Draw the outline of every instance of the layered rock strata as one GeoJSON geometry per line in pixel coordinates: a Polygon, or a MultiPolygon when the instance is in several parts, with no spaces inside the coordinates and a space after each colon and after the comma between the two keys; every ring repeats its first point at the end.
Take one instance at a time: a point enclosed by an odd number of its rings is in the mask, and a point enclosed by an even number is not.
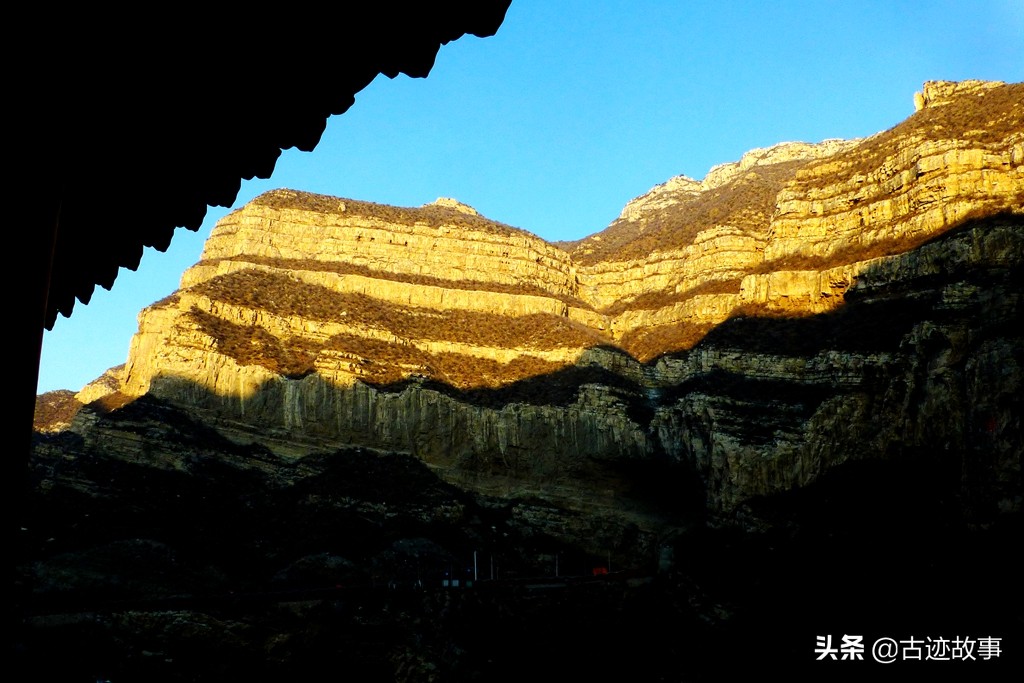
{"type": "MultiPolygon", "coordinates": [[[[752,152],[697,181],[678,177],[631,202],[607,230],[564,248],[487,218],[451,199],[410,210],[281,189],[264,195],[220,221],[176,294],[144,310],[113,401],[151,394],[186,407],[235,440],[261,442],[288,456],[348,444],[414,454],[447,479],[490,493],[540,496],[568,506],[617,506],[618,468],[636,462],[681,462],[697,477],[712,512],[731,516],[761,497],[806,486],[847,461],[943,452],[953,458],[982,457],[989,464],[966,477],[964,486],[988,490],[985,505],[1020,508],[1020,273],[1024,188],[1024,84],[927,83],[917,113],[893,128],[864,140],[785,144],[752,152]]],[[[80,397],[111,399],[109,390],[90,386],[80,397]]]]}

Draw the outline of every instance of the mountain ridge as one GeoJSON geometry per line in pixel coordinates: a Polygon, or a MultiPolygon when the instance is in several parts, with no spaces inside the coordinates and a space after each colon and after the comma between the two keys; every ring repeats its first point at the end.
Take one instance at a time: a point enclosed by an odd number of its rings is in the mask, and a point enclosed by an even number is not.
{"type": "MultiPolygon", "coordinates": [[[[575,378],[563,389],[577,398],[557,410],[528,406],[512,441],[528,463],[546,462],[544,441],[530,437],[530,429],[561,435],[560,419],[570,419],[579,429],[552,450],[572,460],[577,448],[613,460],[617,451],[694,459],[696,453],[678,454],[679,427],[656,426],[677,410],[657,397],[715,371],[801,384],[808,367],[824,363],[835,391],[844,392],[841,372],[862,372],[889,357],[819,349],[809,357],[784,349],[743,360],[711,333],[732,320],[731,330],[751,326],[743,320],[795,320],[840,314],[848,301],[883,310],[889,289],[906,292],[942,272],[1000,268],[1020,257],[1016,234],[1024,199],[1024,84],[926,83],[927,106],[890,130],[862,140],[788,143],[753,151],[736,163],[715,168],[698,188],[689,180],[669,181],[635,200],[607,230],[563,249],[532,234],[488,219],[453,199],[409,209],[288,190],[269,191],[221,220],[176,294],[143,310],[125,367],[78,392],[79,402],[118,405],[148,393],[197,409],[229,431],[251,420],[326,446],[351,443],[422,454],[457,479],[464,463],[485,459],[506,439],[460,437],[461,428],[499,434],[515,401],[489,408],[473,407],[483,394],[544,377],[575,377],[570,369],[593,367],[624,378],[627,390],[602,385],[596,394],[575,378]],[[394,431],[369,413],[353,432],[348,412],[360,395],[399,422],[431,403],[418,427],[394,431]],[[441,438],[428,425],[449,410],[455,412],[441,438]],[[603,241],[620,244],[599,261],[589,244],[603,241]],[[634,249],[655,239],[646,256],[636,259],[634,249]],[[977,133],[978,121],[997,121],[995,128],[977,133]],[[836,184],[819,184],[831,172],[836,184]],[[663,201],[665,193],[687,201],[663,201]]],[[[726,513],[762,487],[763,483],[709,492],[712,507],[726,513]]],[[[954,278],[944,285],[942,278],[915,296],[969,297],[954,278]]],[[[769,486],[783,489],[809,478],[795,470],[769,486]]],[[[806,458],[816,449],[803,433],[792,446],[806,458]]],[[[796,431],[829,416],[826,400],[796,431]]]]}
{"type": "MultiPolygon", "coordinates": [[[[604,651],[644,651],[653,679],[684,671],[718,677],[737,650],[821,677],[810,654],[814,633],[849,633],[865,624],[902,634],[947,636],[971,625],[1014,643],[1023,602],[1011,555],[1021,531],[1024,386],[1024,84],[931,83],[917,99],[922,109],[889,131],[824,150],[783,144],[718,170],[706,189],[681,178],[639,197],[606,231],[574,245],[557,245],[480,216],[453,199],[412,210],[283,190],[262,196],[223,219],[175,294],[143,310],[127,361],[75,395],[44,396],[39,413],[54,429],[37,435],[32,467],[34,517],[23,532],[27,559],[19,566],[36,604],[80,599],[88,613],[69,632],[39,616],[37,652],[95,639],[114,653],[151,646],[186,654],[195,644],[165,627],[169,620],[238,648],[233,661],[252,662],[273,650],[279,671],[303,667],[307,652],[363,652],[385,681],[409,661],[468,680],[536,671],[548,646],[574,661],[600,662],[604,651]],[[97,597],[144,602],[131,629],[98,614],[97,597]],[[452,577],[486,576],[486,557],[497,567],[478,591],[453,592],[452,577]],[[237,628],[201,630],[227,613],[237,628]],[[821,580],[844,588],[822,600],[821,580]],[[195,597],[227,595],[210,608],[195,597]],[[389,650],[367,649],[382,634],[389,650]],[[231,591],[255,598],[246,608],[231,591]]],[[[1019,658],[1007,645],[1001,667],[1017,671],[1019,658]]]]}
{"type": "MultiPolygon", "coordinates": [[[[209,239],[200,262],[183,275],[181,291],[186,292],[218,277],[222,285],[243,270],[280,273],[326,291],[370,296],[386,307],[405,304],[429,310],[549,316],[555,326],[559,317],[591,330],[596,342],[616,345],[641,360],[688,348],[700,334],[738,310],[805,315],[830,309],[873,259],[906,250],[976,214],[1013,210],[1024,202],[1018,174],[1024,147],[1020,130],[1011,130],[994,152],[959,142],[912,142],[889,170],[877,170],[878,182],[853,174],[853,186],[836,197],[802,198],[801,191],[813,194],[819,167],[843,151],[859,150],[866,142],[784,143],[735,163],[729,180],[717,169],[718,180],[696,193],[684,190],[700,206],[647,208],[566,250],[524,231],[445,206],[401,208],[285,190],[269,192],[223,219],[209,239]],[[595,261],[593,243],[622,242],[606,259],[595,261]],[[634,258],[637,245],[646,245],[645,257],[634,258]]],[[[986,98],[995,93],[1024,94],[1020,84],[983,87],[986,98]]],[[[1002,117],[1020,115],[1019,101],[1002,117]]],[[[958,98],[976,98],[974,89],[958,98]]]]}

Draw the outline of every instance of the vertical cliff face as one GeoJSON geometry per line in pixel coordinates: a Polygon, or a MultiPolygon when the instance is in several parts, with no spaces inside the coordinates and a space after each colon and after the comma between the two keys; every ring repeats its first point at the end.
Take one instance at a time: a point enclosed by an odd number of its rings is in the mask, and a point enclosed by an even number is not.
{"type": "Polygon", "coordinates": [[[16,591],[27,615],[23,659],[32,671],[145,680],[306,679],[339,670],[361,680],[520,680],[560,658],[574,677],[661,680],[732,678],[736,652],[813,680],[825,669],[809,655],[816,634],[955,636],[1006,638],[1000,659],[957,663],[996,676],[1021,669],[1009,636],[1020,629],[1019,561],[1024,373],[1024,84],[932,82],[916,98],[918,112],[891,129],[862,140],[780,144],[715,168],[701,181],[677,177],[630,202],[606,231],[559,247],[447,198],[419,208],[397,208],[282,189],[262,196],[223,219],[175,294],[143,310],[127,361],[73,396],[51,395],[39,400],[29,513],[18,537],[16,591]]]}
{"type": "Polygon", "coordinates": [[[267,193],[220,221],[176,294],[144,310],[116,391],[91,385],[78,398],[116,404],[148,393],[181,406],[236,440],[259,442],[287,455],[349,444],[413,454],[449,480],[485,492],[540,496],[568,506],[614,506],[618,479],[609,473],[636,463],[673,463],[697,479],[705,503],[715,515],[733,516],[763,498],[807,486],[846,462],[908,459],[961,470],[960,484],[987,509],[1020,509],[1020,280],[1024,177],[1024,84],[926,83],[916,114],[889,130],[862,140],[780,144],[713,169],[702,182],[678,176],[631,202],[607,230],[563,248],[488,218],[450,198],[419,208],[399,208],[285,190],[267,193]]]}
{"type": "Polygon", "coordinates": [[[964,489],[986,490],[995,496],[986,503],[1016,509],[1020,504],[1020,304],[1021,222],[1018,217],[975,222],[905,255],[886,259],[861,273],[844,297],[844,305],[830,313],[794,319],[747,316],[734,318],[710,333],[694,350],[658,361],[683,379],[685,390],[656,416],[664,447],[696,463],[708,483],[709,501],[713,509],[733,509],[754,497],[763,497],[806,486],[843,462],[863,460],[912,460],[918,467],[961,470],[964,489]]]}

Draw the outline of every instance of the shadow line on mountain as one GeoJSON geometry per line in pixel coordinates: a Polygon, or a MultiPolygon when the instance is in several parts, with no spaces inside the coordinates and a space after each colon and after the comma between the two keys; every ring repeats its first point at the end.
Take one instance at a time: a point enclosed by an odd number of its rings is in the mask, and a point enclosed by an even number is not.
{"type": "MultiPolygon", "coordinates": [[[[888,275],[910,269],[920,250],[869,269],[837,312],[797,319],[738,317],[720,325],[694,348],[642,364],[614,349],[597,350],[616,357],[618,370],[582,364],[500,389],[462,390],[426,379],[338,390],[315,376],[267,383],[250,400],[219,395],[177,377],[156,388],[171,397],[147,396],[113,410],[93,405],[78,419],[117,427],[122,443],[150,443],[132,459],[103,463],[55,459],[54,468],[94,467],[87,479],[116,488],[114,504],[88,518],[77,518],[96,497],[41,498],[41,508],[61,533],[56,544],[100,537],[104,542],[72,562],[87,582],[90,567],[106,571],[118,590],[146,588],[145,577],[176,590],[264,586],[281,572],[286,586],[360,575],[340,560],[356,558],[363,570],[413,571],[411,548],[434,558],[435,546],[457,548],[461,559],[480,541],[498,543],[514,519],[533,519],[542,530],[556,512],[579,519],[538,495],[526,501],[530,487],[509,488],[506,503],[478,507],[439,475],[439,467],[462,467],[480,479],[503,477],[563,485],[586,473],[589,490],[613,489],[622,508],[654,486],[653,508],[697,527],[668,543],[676,557],[671,577],[635,615],[668,615],[684,625],[668,633],[645,618],[630,635],[580,636],[567,651],[591,655],[625,642],[641,648],[658,674],[687,658],[712,676],[736,648],[762,661],[794,663],[816,675],[811,649],[821,633],[908,637],[995,634],[1010,648],[1022,601],[1009,547],[1020,532],[1020,513],[1000,514],[996,501],[1020,495],[1020,399],[993,349],[1002,343],[1019,359],[1022,291],[1020,217],[985,235],[965,230],[943,236],[934,245],[950,255],[917,276],[894,281],[888,275]],[[693,464],[697,446],[654,441],[656,418],[693,419],[688,407],[709,399],[710,410],[731,416],[714,424],[718,434],[765,446],[805,424],[829,400],[840,406],[856,398],[907,407],[913,418],[883,434],[886,447],[878,452],[853,429],[848,452],[832,453],[838,463],[803,488],[750,497],[737,510],[738,527],[716,529],[687,506],[703,507],[713,478],[693,464]],[[621,425],[657,445],[653,460],[684,462],[675,480],[656,468],[631,479],[629,468],[642,453],[625,442],[606,442],[623,461],[602,461],[599,453],[556,447],[573,406],[622,416],[621,425]],[[317,430],[337,424],[338,415],[366,422],[345,437],[361,447],[306,448],[301,454],[274,455],[278,441],[318,442],[317,430]],[[450,501],[464,508],[428,531],[416,518],[423,508],[442,509],[450,501]],[[518,422],[547,455],[532,461],[507,430],[518,422]],[[394,446],[425,433],[447,433],[451,440],[409,449],[394,446]],[[645,385],[645,372],[676,369],[679,381],[660,386],[645,385]],[[763,373],[788,357],[810,376],[763,373]],[[973,251],[993,256],[973,269],[960,270],[956,258],[973,251]],[[695,654],[669,636],[681,632],[709,650],[695,654]],[[927,392],[948,385],[952,399],[939,406],[927,392]],[[192,569],[160,575],[175,556],[192,569]],[[767,532],[741,528],[744,518],[768,524],[767,532]],[[283,484],[295,475],[295,485],[268,486],[270,468],[283,484]],[[388,521],[391,505],[413,518],[388,521]],[[157,452],[174,455],[161,470],[157,452]],[[759,355],[765,364],[743,362],[759,355]]],[[[578,633],[587,618],[613,632],[621,612],[598,613],[608,602],[554,592],[537,597],[518,591],[499,615],[503,645],[459,633],[459,641],[519,672],[536,663],[519,645],[565,653],[567,633],[578,633]]],[[[377,637],[404,642],[393,621],[364,622],[348,615],[378,599],[368,594],[320,604],[309,623],[344,622],[343,645],[377,637]]],[[[549,562],[560,546],[534,536],[528,552],[549,562]]],[[[61,566],[41,529],[33,534],[58,579],[61,566]]],[[[110,650],[110,643],[84,627],[66,628],[52,641],[78,648],[64,633],[84,632],[110,650]]],[[[464,622],[489,633],[491,612],[482,609],[464,622]]],[[[70,451],[84,448],[87,438],[67,431],[48,439],[67,440],[70,451]]],[[[35,651],[50,652],[52,636],[53,626],[43,629],[35,651]]],[[[997,664],[1012,670],[1020,656],[1009,651],[997,664]]],[[[284,619],[279,615],[254,620],[269,630],[284,619]]],[[[317,641],[312,653],[347,651],[317,641]]],[[[563,564],[600,558],[578,551],[563,564]]],[[[874,438],[887,426],[868,424],[864,433],[874,438]]],[[[279,646],[301,662],[297,644],[279,646]]]]}
{"type": "MultiPolygon", "coordinates": [[[[603,480],[614,497],[635,481],[657,482],[658,474],[702,500],[718,474],[700,461],[701,441],[726,437],[747,448],[764,448],[780,457],[812,458],[807,462],[780,460],[778,467],[816,468],[805,476],[809,482],[833,465],[866,458],[919,457],[929,448],[971,451],[979,460],[964,463],[974,488],[992,487],[1010,494],[1020,481],[1002,479],[1013,456],[1013,417],[1021,402],[996,379],[987,395],[978,386],[1020,347],[1023,218],[1015,214],[968,222],[909,253],[883,260],[863,272],[842,306],[832,312],[799,318],[736,316],[719,325],[692,349],[671,353],[645,364],[612,347],[593,348],[577,365],[496,388],[462,389],[424,377],[376,386],[360,383],[338,388],[316,375],[266,382],[247,397],[217,394],[184,378],[164,377],[152,385],[154,394],[197,413],[237,440],[260,443],[282,451],[358,446],[413,455],[439,470],[497,492],[540,490],[567,499],[579,494],[573,483],[583,476],[597,489],[603,480]],[[805,435],[847,409],[860,411],[855,421],[839,427],[819,465],[804,443],[805,435]],[[994,447],[991,452],[961,443],[966,438],[994,447]],[[638,463],[654,463],[651,470],[627,472],[638,463]],[[936,397],[948,395],[947,405],[935,405],[936,397]],[[899,419],[899,424],[879,423],[882,417],[899,419]],[[801,456],[781,456],[794,447],[801,456]]],[[[671,486],[644,485],[662,501],[671,499],[671,486]]],[[[90,410],[117,408],[118,398],[113,395],[90,410]]]]}
{"type": "MultiPolygon", "coordinates": [[[[831,312],[790,317],[764,310],[740,310],[708,331],[693,347],[667,352],[643,363],[616,345],[596,345],[589,348],[578,362],[556,371],[513,381],[501,386],[458,387],[434,377],[418,376],[387,383],[363,382],[378,391],[394,394],[415,386],[426,388],[478,406],[498,407],[511,403],[567,406],[575,400],[578,388],[586,384],[599,384],[630,393],[652,383],[644,380],[662,363],[686,363],[695,356],[712,349],[780,356],[804,356],[829,351],[857,353],[879,353],[895,349],[924,311],[940,320],[957,314],[944,309],[942,286],[958,281],[960,274],[943,270],[948,266],[957,267],[955,260],[972,247],[989,228],[1002,226],[1006,239],[1020,241],[1024,216],[1006,212],[982,218],[971,218],[909,252],[888,257],[869,267],[857,280],[870,282],[906,271],[922,251],[937,248],[950,254],[927,265],[929,272],[867,288],[855,286],[845,293],[844,303],[831,312]],[[613,357],[610,363],[594,357],[604,354],[613,357]],[[608,364],[624,370],[619,372],[607,369],[608,364]]],[[[1020,260],[971,266],[963,279],[966,284],[984,291],[1020,273],[1022,265],[1020,260]]],[[[312,371],[282,378],[286,381],[301,380],[316,374],[312,371]]]]}

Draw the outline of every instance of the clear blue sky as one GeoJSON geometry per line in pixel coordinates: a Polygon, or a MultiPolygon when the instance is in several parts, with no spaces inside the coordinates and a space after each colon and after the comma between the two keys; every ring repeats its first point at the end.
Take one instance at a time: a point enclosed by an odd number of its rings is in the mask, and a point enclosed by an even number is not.
{"type": "MultiPolygon", "coordinates": [[[[490,39],[466,36],[442,48],[428,79],[379,78],[359,94],[348,113],[331,119],[321,142],[313,153],[285,150],[270,180],[243,183],[235,207],[267,190],[284,187],[403,206],[418,206],[442,196],[456,197],[489,217],[528,230],[550,240],[577,239],[607,227],[628,200],[679,173],[701,179],[712,165],[736,160],[747,150],[784,141],[863,137],[891,127],[913,113],[913,94],[927,80],[985,79],[1024,82],[1024,0],[778,1],[513,0],[501,29],[490,39]]],[[[182,272],[196,261],[213,224],[229,210],[215,207],[197,234],[179,228],[166,254],[148,249],[137,272],[122,269],[111,291],[97,289],[89,306],[77,304],[71,318],[61,318],[45,336],[38,390],[79,389],[109,367],[124,363],[139,310],[175,290],[182,272]]]]}

